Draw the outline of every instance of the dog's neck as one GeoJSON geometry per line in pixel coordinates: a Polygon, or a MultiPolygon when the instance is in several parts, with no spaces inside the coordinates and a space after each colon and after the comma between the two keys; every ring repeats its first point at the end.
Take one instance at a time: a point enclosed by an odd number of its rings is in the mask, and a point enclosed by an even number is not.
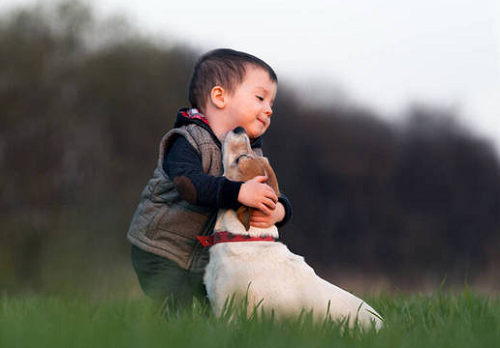
{"type": "Polygon", "coordinates": [[[239,235],[247,235],[253,237],[268,237],[279,238],[278,229],[274,225],[269,228],[258,228],[250,226],[250,230],[246,231],[244,225],[239,221],[235,210],[229,209],[222,209],[219,210],[214,230],[214,232],[219,232],[224,231],[239,235]]]}

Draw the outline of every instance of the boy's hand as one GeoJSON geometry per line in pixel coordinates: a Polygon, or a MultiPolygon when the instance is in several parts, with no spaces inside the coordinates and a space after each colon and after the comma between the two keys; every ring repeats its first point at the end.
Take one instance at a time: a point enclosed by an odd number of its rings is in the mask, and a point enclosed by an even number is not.
{"type": "Polygon", "coordinates": [[[267,176],[258,176],[242,184],[238,196],[238,202],[246,206],[258,209],[266,215],[270,216],[273,210],[275,210],[278,199],[274,191],[271,187],[264,183],[267,179],[267,176]]]}
{"type": "Polygon", "coordinates": [[[271,215],[267,215],[260,211],[261,210],[256,210],[252,209],[250,217],[250,225],[254,227],[261,228],[268,228],[283,220],[285,216],[285,209],[282,203],[278,202],[275,209],[271,212],[271,215]]]}

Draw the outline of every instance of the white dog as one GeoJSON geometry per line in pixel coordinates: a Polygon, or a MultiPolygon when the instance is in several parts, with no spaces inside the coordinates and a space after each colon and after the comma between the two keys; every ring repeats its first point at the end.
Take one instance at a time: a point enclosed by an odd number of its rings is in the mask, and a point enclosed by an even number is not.
{"type": "MultiPolygon", "coordinates": [[[[278,237],[278,231],[275,226],[265,229],[250,227],[248,221],[249,212],[248,208],[238,210],[221,210],[218,215],[213,237],[209,237],[210,241],[199,239],[207,245],[212,245],[210,249],[210,260],[205,272],[204,279],[209,300],[216,315],[221,315],[226,301],[233,296],[237,301],[247,298],[249,314],[257,305],[258,311],[273,312],[277,318],[296,316],[305,311],[312,312],[314,320],[323,320],[328,317],[334,320],[345,320],[352,326],[356,321],[362,328],[368,328],[374,325],[378,330],[382,325],[381,317],[376,311],[362,300],[317,276],[312,268],[305,262],[303,257],[293,254],[283,243],[275,241],[278,237]]],[[[246,181],[258,175],[268,175],[268,184],[280,195],[274,172],[265,158],[256,156],[251,149],[248,137],[242,128],[238,127],[227,135],[223,148],[223,157],[224,175],[231,180],[246,181]]]]}

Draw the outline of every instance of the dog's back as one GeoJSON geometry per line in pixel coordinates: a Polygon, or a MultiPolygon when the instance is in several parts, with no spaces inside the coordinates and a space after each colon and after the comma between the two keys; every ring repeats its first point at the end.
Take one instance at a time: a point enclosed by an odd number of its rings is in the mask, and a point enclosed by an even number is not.
{"type": "Polygon", "coordinates": [[[277,242],[251,242],[247,243],[224,243],[213,246],[210,251],[210,262],[205,273],[205,282],[209,298],[216,313],[220,314],[226,300],[234,295],[237,301],[247,297],[249,314],[257,304],[267,312],[273,311],[278,318],[297,315],[304,311],[312,311],[314,319],[323,320],[328,316],[335,320],[349,320],[351,324],[357,319],[362,326],[369,327],[373,321],[378,328],[381,324],[379,318],[375,315],[376,311],[360,299],[336,286],[318,277],[310,266],[305,262],[303,257],[291,253],[284,244],[277,242]]]}

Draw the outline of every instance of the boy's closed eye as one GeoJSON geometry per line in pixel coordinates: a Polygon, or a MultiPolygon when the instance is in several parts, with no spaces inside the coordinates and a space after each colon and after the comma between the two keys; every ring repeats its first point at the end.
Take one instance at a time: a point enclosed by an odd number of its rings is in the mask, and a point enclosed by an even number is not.
{"type": "Polygon", "coordinates": [[[260,99],[258,100],[262,101],[265,99],[263,97],[256,95],[257,99],[260,99]]]}

